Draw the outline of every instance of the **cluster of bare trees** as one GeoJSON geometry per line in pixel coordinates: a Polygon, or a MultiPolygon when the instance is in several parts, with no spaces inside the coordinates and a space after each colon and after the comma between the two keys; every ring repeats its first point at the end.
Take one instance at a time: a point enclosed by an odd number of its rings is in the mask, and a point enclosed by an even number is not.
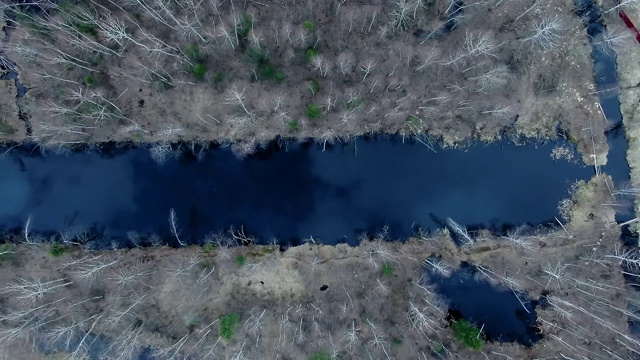
{"type": "MultiPolygon", "coordinates": [[[[343,249],[315,245],[312,238],[307,245],[281,253],[274,247],[238,248],[236,244],[254,242],[241,228],[207,236],[202,247],[102,252],[71,250],[56,259],[33,255],[41,251],[26,223],[23,245],[4,250],[16,261],[2,263],[4,284],[0,289],[0,343],[9,350],[32,341],[43,344],[40,349],[65,352],[74,360],[99,351],[102,357],[135,358],[144,348],[151,348],[158,359],[194,358],[250,358],[256,354],[272,357],[304,357],[319,351],[335,356],[368,356],[389,360],[407,353],[421,359],[505,355],[511,358],[555,354],[573,358],[609,356],[621,360],[640,350],[640,340],[629,332],[628,321],[637,321],[640,316],[630,304],[637,303],[637,295],[626,287],[620,273],[636,278],[640,273],[638,249],[615,247],[609,239],[615,239],[617,228],[606,227],[599,218],[586,230],[581,220],[566,224],[563,230],[536,229],[520,225],[501,238],[482,233],[472,234],[463,226],[448,218],[442,225],[446,229],[402,244],[390,241],[388,227],[375,234],[364,236],[359,247],[343,249]],[[538,324],[544,335],[543,343],[530,348],[494,343],[486,344],[481,353],[471,352],[454,339],[445,319],[448,305],[425,275],[425,270],[446,281],[462,261],[473,264],[477,278],[513,292],[528,313],[532,297],[541,303],[537,308],[538,324]],[[237,317],[231,340],[222,336],[221,323],[228,313],[237,317]],[[315,284],[330,284],[322,293],[315,284]],[[567,230],[581,236],[567,237],[567,230]],[[37,260],[40,267],[30,266],[37,260]]],[[[183,243],[178,214],[170,208],[167,225],[178,243],[183,243]]]]}
{"type": "MultiPolygon", "coordinates": [[[[373,132],[400,132],[423,141],[426,133],[452,144],[484,130],[486,137],[496,137],[500,128],[534,110],[515,103],[547,108],[544,104],[556,96],[529,102],[532,81],[541,73],[564,68],[562,47],[576,38],[565,34],[581,25],[568,6],[558,7],[550,0],[446,2],[428,3],[416,0],[400,0],[385,5],[361,6],[345,2],[315,5],[312,13],[296,4],[237,3],[233,1],[167,1],[147,0],[99,2],[89,0],[70,3],[41,2],[42,14],[23,12],[20,7],[6,6],[17,15],[18,31],[14,33],[13,54],[29,77],[45,85],[33,90],[42,93],[30,105],[34,119],[34,139],[62,144],[102,137],[106,133],[153,142],[152,155],[161,161],[172,155],[170,142],[181,139],[242,140],[249,151],[259,142],[281,135],[317,138],[325,146],[341,137],[373,132]],[[333,14],[328,24],[318,23],[313,14],[325,12],[333,14]],[[273,93],[288,101],[265,101],[264,93],[273,93]],[[279,15],[281,11],[301,14],[294,20],[279,15]],[[193,79],[197,68],[202,78],[206,86],[193,79]],[[185,91],[193,95],[184,99],[180,94],[185,91]],[[409,36],[418,28],[422,35],[409,36]],[[455,17],[455,28],[447,25],[455,17]],[[137,104],[139,96],[148,104],[137,104]],[[486,18],[501,15],[488,23],[486,18]],[[527,59],[524,64],[512,59],[527,59]],[[212,101],[196,100],[204,96],[212,101]]],[[[616,43],[615,35],[602,43],[616,43]]],[[[567,73],[566,82],[577,77],[567,73]]]]}

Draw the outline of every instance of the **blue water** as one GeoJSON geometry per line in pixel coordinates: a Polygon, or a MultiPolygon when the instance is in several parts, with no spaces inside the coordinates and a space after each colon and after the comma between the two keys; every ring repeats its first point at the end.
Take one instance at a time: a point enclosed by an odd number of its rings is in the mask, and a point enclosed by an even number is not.
{"type": "Polygon", "coordinates": [[[22,227],[30,216],[32,232],[53,232],[93,227],[109,238],[126,238],[128,231],[135,231],[142,236],[155,233],[166,239],[171,237],[168,220],[170,209],[175,209],[183,241],[197,243],[208,233],[243,226],[245,231],[265,242],[276,238],[285,243],[294,244],[313,236],[315,240],[330,244],[341,242],[356,243],[358,235],[365,231],[378,231],[387,224],[393,238],[405,238],[419,226],[432,228],[440,227],[430,219],[432,214],[442,218],[450,217],[462,224],[499,228],[509,224],[540,223],[552,220],[557,214],[557,203],[567,195],[567,189],[575,180],[591,178],[594,169],[574,163],[552,160],[549,155],[554,144],[517,146],[503,142],[486,145],[476,145],[464,151],[450,150],[434,152],[420,144],[403,144],[398,136],[384,139],[357,140],[357,152],[353,143],[324,150],[314,145],[289,143],[286,150],[268,149],[246,159],[238,159],[227,149],[208,150],[199,161],[183,158],[159,165],[152,160],[147,150],[139,149],[100,154],[92,151],[62,155],[33,155],[25,150],[14,149],[0,159],[0,226],[9,228],[22,227]]]}
{"type": "Polygon", "coordinates": [[[478,279],[476,270],[472,265],[464,264],[449,277],[429,275],[439,294],[448,300],[450,318],[457,321],[456,317],[465,319],[482,329],[482,333],[488,341],[516,342],[529,346],[542,338],[536,326],[537,316],[535,312],[536,303],[523,294],[516,295],[512,290],[495,288],[486,282],[478,279]]]}

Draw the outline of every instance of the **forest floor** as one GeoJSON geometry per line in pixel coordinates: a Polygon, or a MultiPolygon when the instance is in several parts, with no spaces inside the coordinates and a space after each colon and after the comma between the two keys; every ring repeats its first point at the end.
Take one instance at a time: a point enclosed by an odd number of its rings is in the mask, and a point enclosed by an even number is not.
{"type": "MultiPolygon", "coordinates": [[[[14,104],[0,104],[9,132],[0,133],[0,139],[15,141],[31,140],[50,147],[110,141],[162,144],[175,141],[232,142],[241,155],[279,136],[333,143],[363,134],[398,133],[407,137],[433,140],[444,146],[462,146],[473,140],[490,141],[505,138],[520,142],[523,138],[546,139],[565,135],[576,144],[586,163],[606,164],[605,122],[594,93],[590,45],[580,18],[573,13],[573,0],[551,1],[483,1],[463,6],[448,0],[382,2],[250,1],[167,2],[167,8],[133,6],[131,1],[93,2],[86,0],[27,6],[8,8],[2,56],[14,62],[22,83],[30,89],[17,106],[30,117],[30,132],[17,122],[14,104]]],[[[2,89],[10,98],[16,89],[2,89]]]]}

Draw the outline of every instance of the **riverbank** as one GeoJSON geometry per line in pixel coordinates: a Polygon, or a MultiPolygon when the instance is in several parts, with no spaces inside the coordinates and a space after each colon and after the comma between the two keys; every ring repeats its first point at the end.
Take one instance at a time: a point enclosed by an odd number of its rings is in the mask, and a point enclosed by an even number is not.
{"type": "MultiPolygon", "coordinates": [[[[633,33],[627,29],[629,40],[624,42],[624,48],[619,48],[617,52],[618,73],[621,108],[626,135],[629,144],[627,152],[627,160],[631,170],[630,174],[631,182],[627,187],[631,196],[635,198],[635,216],[640,218],[640,195],[638,191],[640,187],[640,76],[640,44],[636,41],[633,33]]],[[[625,26],[617,12],[613,11],[605,15],[607,24],[624,28],[620,31],[625,31],[625,26]]],[[[631,7],[623,9],[628,17],[636,26],[640,26],[640,11],[631,7]]],[[[639,224],[635,223],[630,226],[636,231],[640,230],[639,224]]]]}
{"type": "MultiPolygon", "coordinates": [[[[556,138],[560,132],[574,141],[585,163],[606,164],[607,143],[603,132],[608,128],[597,105],[591,69],[590,47],[580,19],[573,14],[573,1],[502,2],[496,7],[488,3],[452,8],[449,1],[404,1],[379,5],[336,3],[261,4],[248,1],[245,9],[214,0],[215,6],[194,8],[184,5],[163,9],[132,8],[118,1],[97,5],[88,1],[59,5],[17,7],[6,14],[13,19],[4,40],[7,49],[3,54],[17,63],[21,82],[30,89],[18,103],[30,118],[30,139],[50,147],[110,141],[147,143],[233,141],[238,154],[246,154],[279,136],[335,143],[365,134],[399,134],[424,141],[427,137],[447,147],[465,145],[469,140],[492,141],[499,139],[556,138]],[[543,16],[547,13],[557,14],[553,19],[543,16]],[[114,16],[103,17],[105,10],[114,16]]],[[[22,141],[26,132],[18,129],[4,139],[22,141]]]]}
{"type": "Polygon", "coordinates": [[[619,269],[621,254],[616,247],[620,232],[611,209],[600,204],[611,201],[603,175],[575,188],[568,223],[558,229],[523,228],[504,237],[495,237],[484,231],[470,233],[473,243],[458,247],[451,232],[438,230],[400,243],[380,232],[356,247],[307,244],[283,251],[273,246],[227,247],[225,241],[176,249],[154,248],[91,252],[72,245],[2,245],[0,280],[3,285],[0,333],[5,354],[11,358],[43,359],[53,354],[73,353],[76,357],[88,353],[100,357],[135,358],[140,352],[153,353],[159,359],[193,357],[204,359],[230,358],[241,355],[247,358],[311,358],[315,355],[381,358],[446,358],[485,359],[505,355],[515,358],[532,358],[563,354],[572,356],[629,355],[622,344],[638,350],[638,341],[628,335],[626,301],[635,294],[627,289],[619,269]],[[446,313],[458,299],[442,297],[433,276],[448,278],[463,262],[476,266],[476,281],[486,281],[509,295],[514,292],[515,309],[492,308],[493,297],[477,298],[476,315],[465,314],[476,328],[495,328],[508,332],[518,331],[503,323],[477,323],[472,319],[484,311],[516,311],[535,308],[541,340],[529,346],[497,342],[498,334],[478,350],[470,349],[452,329],[446,313]],[[28,286],[35,278],[45,285],[38,288],[28,286]]]}

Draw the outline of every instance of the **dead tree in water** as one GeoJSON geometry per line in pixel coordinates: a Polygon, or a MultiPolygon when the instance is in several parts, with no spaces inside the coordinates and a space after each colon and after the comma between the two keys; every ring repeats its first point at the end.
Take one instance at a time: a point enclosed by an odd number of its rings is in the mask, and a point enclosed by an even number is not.
{"type": "Polygon", "coordinates": [[[446,218],[446,224],[447,228],[453,233],[453,237],[464,243],[461,245],[469,245],[474,243],[475,241],[470,235],[465,227],[457,223],[451,218],[446,218]]]}
{"type": "Polygon", "coordinates": [[[171,207],[169,214],[169,222],[172,235],[175,237],[178,242],[180,246],[186,246],[186,244],[179,239],[180,231],[177,222],[177,217],[174,209],[172,208],[171,207]]]}

